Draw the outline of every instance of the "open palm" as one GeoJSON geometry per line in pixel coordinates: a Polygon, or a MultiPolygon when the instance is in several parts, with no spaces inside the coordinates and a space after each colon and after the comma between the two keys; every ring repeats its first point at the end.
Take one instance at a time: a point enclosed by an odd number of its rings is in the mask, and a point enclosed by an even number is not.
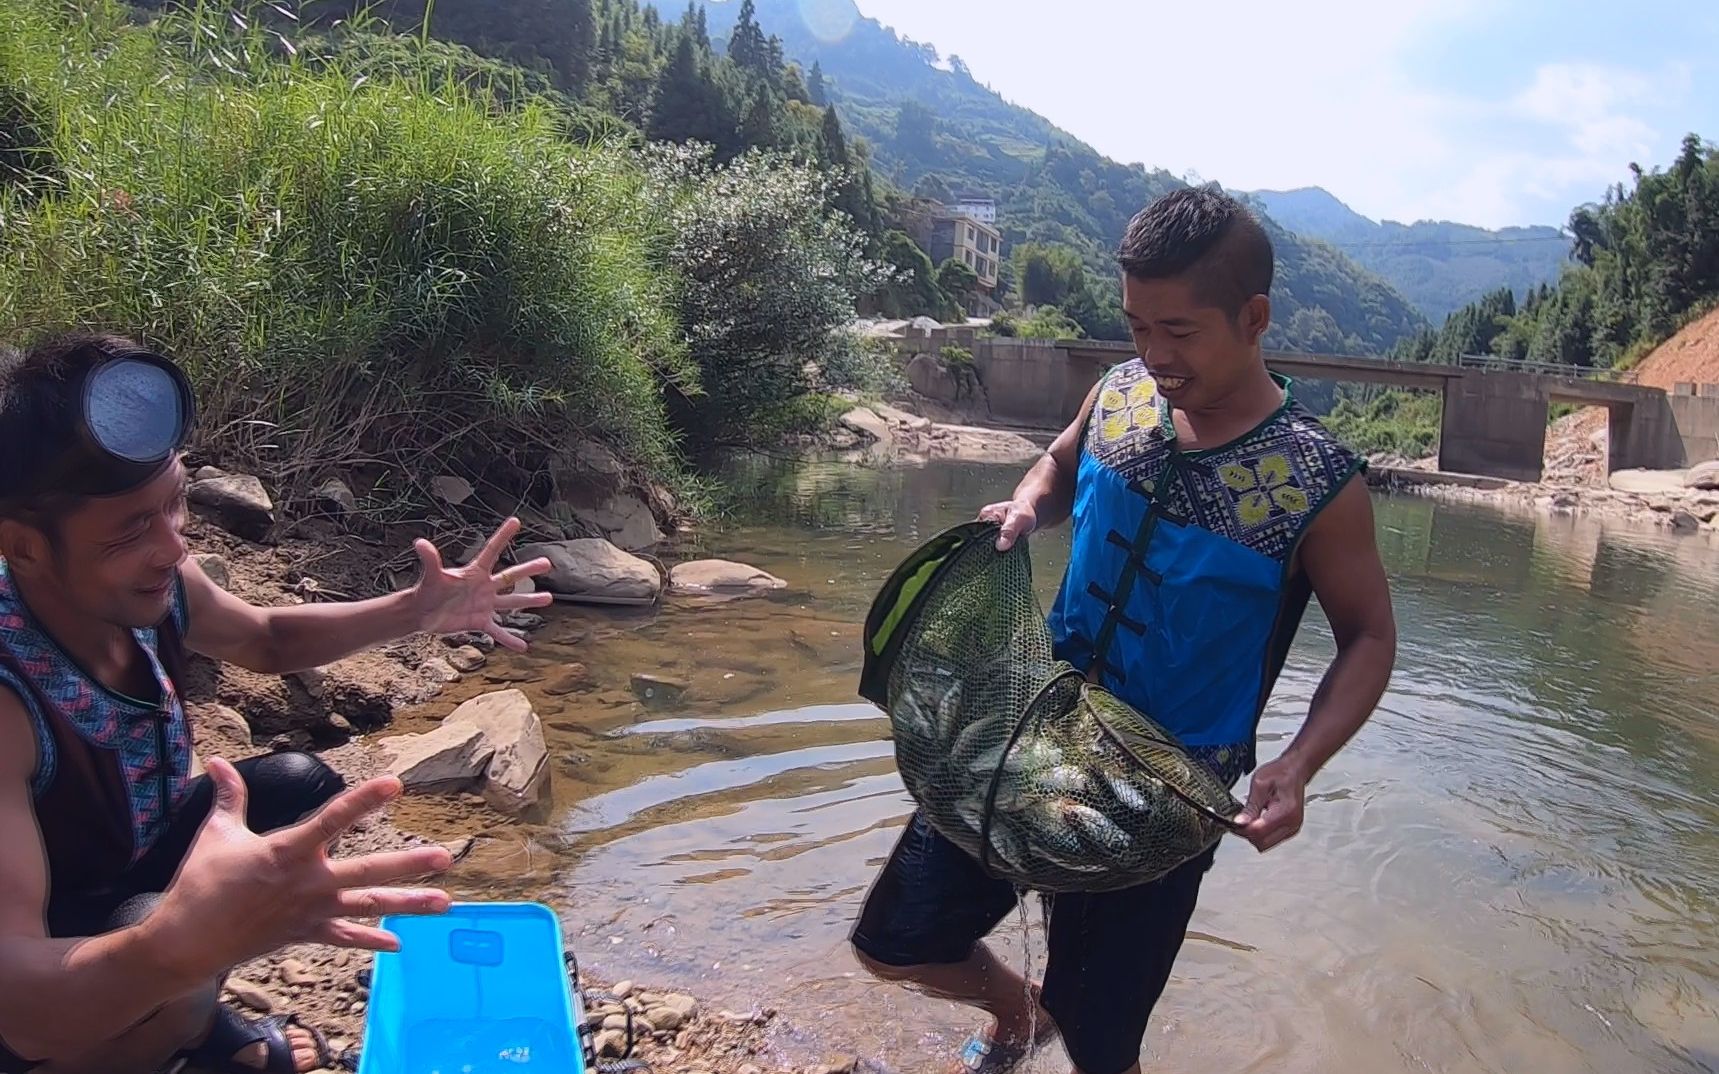
{"type": "Polygon", "coordinates": [[[422,577],[415,588],[420,629],[431,633],[484,632],[507,648],[523,652],[527,647],[524,640],[501,625],[498,617],[505,612],[548,605],[554,597],[546,592],[519,594],[513,591],[520,581],[538,576],[551,569],[550,560],[540,558],[496,572],[495,568],[503,551],[520,530],[519,519],[510,517],[489,539],[473,560],[464,566],[447,568],[434,544],[421,538],[414,544],[422,565],[422,577]]]}

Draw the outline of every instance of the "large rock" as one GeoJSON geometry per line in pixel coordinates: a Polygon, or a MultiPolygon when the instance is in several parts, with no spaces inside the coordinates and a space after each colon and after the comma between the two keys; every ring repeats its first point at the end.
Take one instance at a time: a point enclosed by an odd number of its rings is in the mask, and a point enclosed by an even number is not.
{"type": "Polygon", "coordinates": [[[787,582],[757,568],[740,563],[717,559],[706,559],[679,564],[670,570],[670,585],[673,592],[692,595],[727,596],[743,596],[786,588],[787,582]]]}
{"type": "Polygon", "coordinates": [[[662,542],[664,538],[651,507],[637,496],[630,493],[620,493],[596,508],[574,508],[573,513],[575,518],[596,528],[612,542],[623,549],[631,551],[646,549],[662,542]]]}
{"type": "Polygon", "coordinates": [[[1627,469],[1613,472],[1609,479],[1610,487],[1615,490],[1643,495],[1663,494],[1685,488],[1686,473],[1680,470],[1657,470],[1627,469]]]}
{"type": "Polygon", "coordinates": [[[861,407],[849,411],[840,417],[839,422],[842,426],[867,437],[881,446],[888,446],[893,442],[893,438],[889,424],[875,412],[867,408],[861,407]]]}
{"type": "Polygon", "coordinates": [[[461,477],[453,475],[440,475],[430,480],[430,489],[433,495],[443,501],[456,506],[464,503],[474,495],[474,490],[470,482],[461,477]]]}
{"type": "Polygon", "coordinates": [[[450,793],[466,789],[476,781],[490,762],[494,749],[487,741],[484,729],[470,722],[455,724],[446,723],[431,732],[387,738],[377,744],[387,772],[400,779],[408,791],[423,793],[450,793]]]}
{"type": "Polygon", "coordinates": [[[229,475],[191,482],[187,499],[221,528],[239,537],[255,541],[263,540],[275,523],[274,506],[268,492],[256,477],[248,475],[229,475]]]}
{"type": "Polygon", "coordinates": [[[608,540],[589,538],[524,545],[517,552],[521,562],[541,557],[550,560],[553,569],[536,579],[543,588],[575,601],[588,603],[644,605],[654,603],[661,595],[662,578],[656,567],[647,561],[623,551],[608,540]]]}
{"type": "Polygon", "coordinates": [[[220,554],[210,553],[194,553],[190,558],[195,561],[209,579],[222,590],[231,590],[231,574],[228,562],[220,554]]]}
{"type": "Polygon", "coordinates": [[[1719,461],[1711,461],[1698,464],[1686,472],[1684,479],[1684,485],[1689,488],[1705,490],[1719,490],[1719,461]]]}
{"type": "Polygon", "coordinates": [[[527,696],[522,691],[510,689],[484,695],[463,704],[445,719],[441,729],[455,735],[466,728],[477,731],[488,754],[484,775],[483,795],[492,807],[507,813],[518,813],[539,801],[548,779],[548,754],[541,721],[527,696]]]}
{"type": "Polygon", "coordinates": [[[332,513],[347,514],[356,514],[358,507],[355,495],[346,483],[337,478],[330,478],[317,489],[316,497],[320,506],[332,513]]]}

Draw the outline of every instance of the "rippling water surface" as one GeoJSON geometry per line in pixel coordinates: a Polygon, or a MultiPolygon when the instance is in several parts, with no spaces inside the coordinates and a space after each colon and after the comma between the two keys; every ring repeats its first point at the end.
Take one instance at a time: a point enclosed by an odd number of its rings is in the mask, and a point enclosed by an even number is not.
{"type": "MultiPolygon", "coordinates": [[[[1208,877],[1177,971],[1147,1034],[1147,1068],[1184,1072],[1719,1072],[1719,550],[1706,541],[1389,498],[1376,502],[1379,535],[1393,583],[1401,638],[1395,681],[1373,720],[1312,786],[1305,832],[1268,856],[1229,840],[1208,877]]],[[[912,547],[1012,488],[1018,470],[944,463],[913,470],[870,470],[839,463],[749,464],[739,478],[754,493],[696,551],[749,561],[790,581],[774,598],[626,613],[562,610],[530,655],[497,668],[531,694],[549,726],[556,762],[554,806],[544,824],[485,844],[458,876],[466,891],[543,898],[560,907],[583,960],[605,974],[686,988],[732,1010],[779,1009],[777,1045],[788,1062],[856,1052],[893,1071],[939,1065],[974,1023],[965,1011],[867,980],[845,947],[851,919],[912,806],[896,775],[882,714],[856,698],[859,627],[878,584],[912,547]],[[641,671],[686,685],[642,700],[630,681],[641,671]],[[566,693],[573,662],[587,667],[597,689],[566,693]]],[[[1262,758],[1275,755],[1296,729],[1334,647],[1315,604],[1262,724],[1262,758]]],[[[1012,962],[1043,966],[1038,908],[1004,922],[992,939],[1012,962]]],[[[1066,529],[1033,541],[1036,578],[1047,605],[1066,558],[1066,529]]],[[[1034,1069],[1066,1069],[1060,1049],[1034,1069]]]]}

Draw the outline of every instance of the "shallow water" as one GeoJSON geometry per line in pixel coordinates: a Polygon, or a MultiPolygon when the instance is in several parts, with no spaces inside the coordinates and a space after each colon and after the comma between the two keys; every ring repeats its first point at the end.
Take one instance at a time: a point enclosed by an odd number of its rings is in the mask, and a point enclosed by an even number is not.
{"type": "MultiPolygon", "coordinates": [[[[1566,1072],[1719,1071],[1719,552],[1708,541],[1394,498],[1375,502],[1402,635],[1394,683],[1373,719],[1312,785],[1304,833],[1266,856],[1229,839],[1208,878],[1174,977],[1147,1033],[1147,1068],[1171,1071],[1566,1072]]],[[[970,1013],[867,980],[846,950],[847,929],[912,806],[895,772],[882,714],[856,698],[859,624],[882,577],[920,541],[1012,488],[1018,469],[939,463],[913,470],[867,470],[843,463],[753,464],[740,477],[753,493],[693,551],[741,559],[786,578],[790,588],[768,599],[668,606],[645,614],[562,609],[528,656],[499,666],[540,704],[556,758],[553,812],[532,838],[476,857],[459,882],[473,891],[547,899],[560,908],[583,961],[607,976],[684,988],[731,1010],[778,1009],[782,1059],[802,1062],[846,1051],[896,1071],[938,1065],[974,1023],[970,1013]],[[687,693],[641,699],[629,682],[638,671],[685,683],[687,693]],[[597,689],[561,695],[568,662],[586,665],[597,689]]],[[[1262,759],[1273,756],[1294,732],[1334,647],[1315,604],[1262,723],[1262,759]]],[[[1066,529],[1033,541],[1038,586],[1047,603],[1066,558],[1066,529]]],[[[1018,966],[1027,928],[1012,914],[993,939],[1018,966]]],[[[1032,905],[1032,965],[1044,966],[1032,905]]],[[[1066,1069],[1058,1048],[1034,1069],[1066,1069]]]]}

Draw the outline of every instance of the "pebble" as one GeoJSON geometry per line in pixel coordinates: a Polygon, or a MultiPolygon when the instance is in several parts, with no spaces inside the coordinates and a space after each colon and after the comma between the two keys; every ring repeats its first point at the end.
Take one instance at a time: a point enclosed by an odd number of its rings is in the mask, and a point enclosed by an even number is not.
{"type": "Polygon", "coordinates": [[[685,1016],[678,1010],[664,1006],[659,1006],[648,1009],[645,1014],[645,1018],[655,1026],[660,1029],[672,1031],[678,1029],[686,1020],[685,1016]]]}
{"type": "Polygon", "coordinates": [[[264,987],[241,978],[229,977],[225,984],[226,990],[234,996],[244,1006],[263,1014],[271,1013],[277,1005],[275,997],[264,987]]]}
{"type": "Polygon", "coordinates": [[[764,1074],[763,1070],[758,1066],[751,1064],[745,1064],[738,1068],[737,1074],[764,1074]]]}
{"type": "Polygon", "coordinates": [[[293,986],[308,986],[317,983],[318,977],[307,968],[302,961],[292,958],[287,958],[281,962],[278,971],[279,978],[286,984],[293,986]]]}
{"type": "Polygon", "coordinates": [[[623,1000],[627,998],[634,992],[636,987],[633,981],[627,980],[619,983],[615,985],[611,992],[617,999],[623,1000]]]}
{"type": "Polygon", "coordinates": [[[624,1014],[606,1015],[601,1025],[604,1030],[612,1030],[625,1031],[628,1024],[628,1020],[624,1014]]]}
{"type": "Polygon", "coordinates": [[[487,663],[487,657],[484,652],[473,646],[466,645],[455,649],[447,658],[452,667],[461,673],[471,673],[481,668],[487,663]]]}
{"type": "Polygon", "coordinates": [[[624,1055],[626,1048],[626,1036],[624,1031],[606,1030],[598,1035],[595,1042],[596,1051],[600,1057],[609,1058],[620,1058],[624,1055]]]}

